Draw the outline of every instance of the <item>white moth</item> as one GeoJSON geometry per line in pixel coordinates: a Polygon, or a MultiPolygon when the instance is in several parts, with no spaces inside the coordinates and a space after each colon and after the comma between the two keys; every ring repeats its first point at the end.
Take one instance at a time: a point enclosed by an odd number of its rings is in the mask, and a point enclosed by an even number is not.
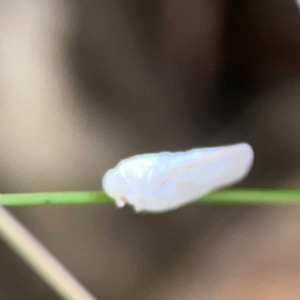
{"type": "Polygon", "coordinates": [[[151,154],[138,155],[121,161],[115,168],[108,171],[103,178],[103,185],[105,192],[115,200],[117,206],[122,207],[127,203],[133,206],[136,211],[162,212],[171,210],[192,202],[196,198],[208,193],[215,189],[227,186],[242,180],[247,174],[252,165],[254,156],[253,151],[250,145],[244,143],[234,145],[218,147],[196,149],[184,152],[176,152],[174,153],[166,152],[151,154]]]}

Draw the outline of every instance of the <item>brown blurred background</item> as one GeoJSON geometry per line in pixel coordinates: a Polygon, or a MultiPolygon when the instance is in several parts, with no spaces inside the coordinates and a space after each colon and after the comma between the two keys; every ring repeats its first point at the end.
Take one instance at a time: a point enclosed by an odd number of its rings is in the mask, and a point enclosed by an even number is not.
{"type": "MultiPolygon", "coordinates": [[[[256,156],[255,166],[243,186],[262,187],[300,187],[300,14],[296,2],[289,0],[234,0],[142,1],[108,0],[0,0],[0,186],[2,192],[80,190],[100,189],[103,173],[123,158],[139,153],[167,150],[183,150],[195,147],[219,145],[245,141],[253,145],[256,156]]],[[[99,299],[112,300],[126,299],[161,300],[202,299],[288,300],[300,299],[300,206],[212,206],[191,205],[173,212],[159,215],[137,215],[129,208],[118,210],[112,205],[86,205],[88,206],[19,208],[12,210],[76,275],[99,299]]],[[[11,300],[43,299],[50,300],[59,298],[0,241],[0,299],[11,300]]]]}

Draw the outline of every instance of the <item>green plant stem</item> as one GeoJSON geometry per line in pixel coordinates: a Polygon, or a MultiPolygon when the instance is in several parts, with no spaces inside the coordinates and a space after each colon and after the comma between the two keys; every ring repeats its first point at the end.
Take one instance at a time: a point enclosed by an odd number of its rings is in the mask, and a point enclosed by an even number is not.
{"type": "MultiPolygon", "coordinates": [[[[216,191],[195,200],[199,203],[237,204],[283,204],[300,202],[300,190],[286,189],[230,189],[228,190],[224,190],[216,191]]],[[[52,192],[32,193],[0,194],[0,205],[13,206],[44,205],[71,205],[80,204],[103,203],[109,203],[113,201],[104,191],[86,191],[84,192],[52,192]]]]}
{"type": "Polygon", "coordinates": [[[222,190],[213,192],[201,198],[198,198],[197,201],[200,202],[226,204],[226,203],[231,204],[279,204],[300,203],[300,190],[294,189],[230,189],[226,190],[222,190]]]}
{"type": "Polygon", "coordinates": [[[11,206],[44,205],[70,205],[81,204],[102,203],[112,202],[112,199],[102,191],[79,191],[77,192],[55,192],[27,193],[5,194],[0,194],[0,205],[11,206]]]}

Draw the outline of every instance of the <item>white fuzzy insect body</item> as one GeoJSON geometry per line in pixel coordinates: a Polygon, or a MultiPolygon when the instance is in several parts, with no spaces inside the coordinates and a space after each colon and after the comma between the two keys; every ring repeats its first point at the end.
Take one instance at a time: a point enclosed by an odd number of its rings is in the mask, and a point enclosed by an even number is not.
{"type": "Polygon", "coordinates": [[[196,198],[208,193],[213,190],[233,184],[243,179],[247,174],[252,166],[254,154],[250,145],[246,144],[236,144],[236,145],[208,148],[201,148],[183,152],[166,152],[151,154],[138,155],[121,161],[115,168],[108,171],[103,178],[103,186],[106,193],[115,199],[117,206],[122,207],[127,203],[132,205],[136,211],[162,212],[171,210],[192,202],[196,198]]]}

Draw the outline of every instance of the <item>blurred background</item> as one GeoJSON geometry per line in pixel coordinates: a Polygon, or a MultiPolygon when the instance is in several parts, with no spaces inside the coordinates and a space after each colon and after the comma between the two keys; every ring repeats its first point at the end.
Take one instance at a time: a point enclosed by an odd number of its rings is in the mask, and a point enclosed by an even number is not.
{"type": "MultiPolygon", "coordinates": [[[[256,158],[253,170],[241,187],[300,188],[300,12],[294,0],[186,0],[129,1],[125,0],[0,0],[0,192],[20,192],[100,189],[103,174],[121,159],[135,154],[168,150],[186,150],[194,147],[215,146],[239,142],[249,142],[255,150],[256,158]]],[[[12,210],[39,238],[98,298],[108,300],[130,299],[134,300],[229,299],[263,300],[300,299],[300,206],[229,206],[191,205],[166,214],[154,215],[135,214],[131,208],[117,209],[112,204],[100,205],[17,208],[12,210]]],[[[59,298],[0,240],[0,299],[13,300],[41,299],[54,300],[59,298]]]]}

